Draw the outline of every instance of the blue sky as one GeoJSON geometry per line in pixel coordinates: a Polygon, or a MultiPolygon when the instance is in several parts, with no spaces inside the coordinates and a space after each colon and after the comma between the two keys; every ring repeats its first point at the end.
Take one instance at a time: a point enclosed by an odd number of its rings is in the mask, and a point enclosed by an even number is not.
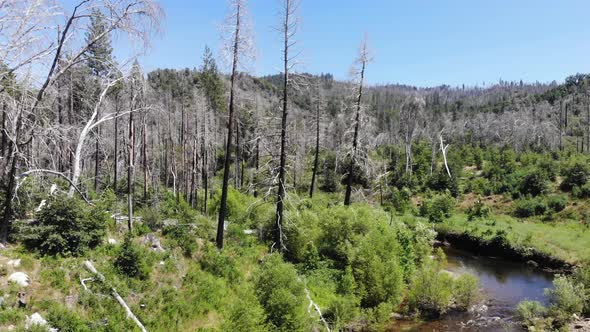
{"type": "MultiPolygon", "coordinates": [[[[302,0],[300,14],[302,22],[299,36],[302,65],[297,69],[314,73],[329,72],[339,79],[346,79],[361,38],[367,32],[375,60],[368,69],[367,78],[370,83],[400,83],[422,86],[447,85],[479,85],[496,82],[500,79],[549,82],[553,80],[562,81],[566,76],[579,72],[590,72],[590,25],[587,18],[590,13],[590,1],[586,0],[370,0],[302,0]]],[[[148,54],[140,59],[145,69],[199,67],[204,46],[208,45],[215,51],[219,50],[220,42],[218,27],[226,12],[226,3],[222,0],[161,0],[160,3],[166,13],[162,36],[156,38],[148,54]]],[[[259,75],[280,72],[280,37],[273,28],[277,23],[277,0],[249,0],[249,11],[253,22],[257,52],[257,59],[251,67],[253,74],[259,75]]]]}

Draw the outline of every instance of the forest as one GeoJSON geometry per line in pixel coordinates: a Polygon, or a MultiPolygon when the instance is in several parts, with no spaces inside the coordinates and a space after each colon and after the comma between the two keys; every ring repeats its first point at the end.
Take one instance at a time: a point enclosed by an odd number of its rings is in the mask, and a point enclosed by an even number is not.
{"type": "Polygon", "coordinates": [[[590,330],[590,74],[572,74],[563,82],[499,82],[482,86],[453,86],[418,87],[400,84],[368,84],[374,58],[368,36],[351,42],[360,46],[350,59],[353,69],[349,80],[336,80],[333,73],[307,73],[298,68],[300,12],[298,0],[282,0],[275,2],[282,68],[275,75],[257,76],[246,70],[253,60],[253,34],[246,0],[229,0],[221,32],[224,47],[218,51],[203,44],[192,68],[144,70],[135,49],[144,50],[164,29],[164,9],[153,0],[78,0],[61,3],[43,0],[0,0],[0,329],[4,331],[578,331],[590,330]],[[114,55],[114,38],[127,38],[133,45],[128,58],[114,55]]]}

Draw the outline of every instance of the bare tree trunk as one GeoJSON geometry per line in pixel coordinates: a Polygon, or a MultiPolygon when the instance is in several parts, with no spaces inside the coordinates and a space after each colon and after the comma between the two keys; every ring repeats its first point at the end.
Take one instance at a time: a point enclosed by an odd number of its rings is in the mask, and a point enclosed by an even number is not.
{"type": "Polygon", "coordinates": [[[235,147],[236,145],[235,152],[234,171],[235,175],[234,182],[234,186],[237,190],[241,187],[239,186],[240,182],[240,134],[239,129],[240,125],[239,118],[237,118],[236,121],[236,130],[235,147]]]}
{"type": "Polygon", "coordinates": [[[242,2],[237,2],[235,19],[236,19],[233,47],[233,53],[232,68],[230,82],[230,91],[229,110],[227,128],[227,135],[224,162],[224,170],[222,188],[222,194],[220,204],[217,229],[216,240],[217,247],[221,250],[223,248],[224,234],[224,227],[227,205],[227,200],[229,179],[231,156],[231,146],[234,115],[235,82],[236,78],[239,52],[240,34],[241,22],[240,24],[242,2]]]}
{"type": "Polygon", "coordinates": [[[560,102],[559,119],[559,150],[562,151],[563,151],[563,141],[562,143],[563,137],[563,102],[560,102]]]}
{"type": "Polygon", "coordinates": [[[0,153],[0,157],[4,157],[5,155],[8,137],[7,139],[6,129],[7,131],[6,124],[6,120],[7,114],[6,109],[7,107],[6,102],[3,102],[2,111],[1,130],[0,153]]]}
{"type": "Polygon", "coordinates": [[[188,198],[187,191],[188,191],[187,187],[186,164],[187,166],[186,159],[186,153],[185,130],[185,112],[184,99],[183,97],[181,107],[181,123],[180,134],[181,156],[181,165],[180,180],[180,184],[181,190],[185,199],[188,198]]]}
{"type": "MultiPolygon", "coordinates": [[[[95,150],[94,157],[95,161],[94,174],[94,186],[93,188],[95,192],[98,192],[99,178],[99,170],[100,166],[99,157],[100,129],[100,126],[99,125],[96,129],[95,146],[95,150]]],[[[97,113],[97,117],[99,116],[97,113]]]]}
{"type": "Polygon", "coordinates": [[[189,198],[190,196],[190,204],[193,209],[195,208],[196,204],[196,199],[195,195],[196,189],[197,157],[197,141],[195,137],[193,144],[192,164],[191,171],[191,176],[190,193],[189,198]]]}
{"type": "Polygon", "coordinates": [[[442,131],[440,135],[439,134],[440,142],[440,147],[443,157],[444,163],[447,173],[450,179],[452,176],[448,165],[447,158],[447,154],[446,152],[449,145],[444,146],[444,141],[442,135],[442,131]]]}
{"type": "MultiPolygon", "coordinates": [[[[14,154],[14,144],[10,144],[9,151],[9,156],[11,159],[11,165],[10,170],[8,174],[8,182],[5,188],[5,198],[3,216],[2,223],[0,226],[0,242],[4,244],[7,243],[10,220],[12,213],[12,202],[14,193],[15,179],[17,167],[17,158],[14,154]]],[[[16,137],[19,137],[18,132],[16,137]]]]}
{"type": "Polygon", "coordinates": [[[147,115],[144,115],[143,119],[142,140],[142,158],[143,180],[143,196],[144,204],[147,204],[148,196],[148,172],[147,139],[147,115]]]}
{"type": "Polygon", "coordinates": [[[350,205],[352,189],[354,167],[356,162],[356,157],[358,145],[358,140],[360,120],[360,116],[362,97],[364,78],[365,70],[367,61],[366,56],[366,40],[361,48],[363,48],[361,52],[365,54],[361,56],[361,60],[360,81],[356,103],[356,109],[355,122],[353,142],[352,152],[350,158],[350,162],[348,171],[347,184],[345,195],[344,205],[350,205]]]}
{"type": "Polygon", "coordinates": [[[202,179],[204,192],[203,199],[203,205],[202,210],[204,214],[207,214],[208,189],[208,155],[206,147],[203,144],[202,155],[202,179]]]}
{"type": "Polygon", "coordinates": [[[256,137],[255,158],[255,173],[254,178],[255,176],[254,183],[254,194],[253,192],[254,197],[258,197],[258,185],[259,187],[258,180],[259,171],[260,147],[260,137],[256,137]]]}
{"type": "Polygon", "coordinates": [[[118,150],[119,152],[118,143],[119,128],[118,125],[118,96],[119,95],[115,96],[115,109],[116,117],[114,120],[114,140],[113,171],[114,171],[113,188],[114,192],[117,193],[118,173],[118,150]]]}
{"type": "Polygon", "coordinates": [[[406,165],[405,170],[406,174],[411,174],[412,172],[412,162],[411,138],[407,138],[406,141],[405,145],[406,157],[406,165]]]}
{"type": "Polygon", "coordinates": [[[288,109],[288,105],[289,71],[290,67],[289,62],[289,49],[291,46],[290,39],[293,33],[293,24],[291,15],[293,10],[292,6],[294,5],[293,0],[284,0],[284,12],[282,32],[283,34],[283,64],[284,68],[282,106],[281,131],[280,156],[277,199],[276,218],[274,233],[274,245],[278,251],[282,251],[284,247],[282,240],[282,226],[284,214],[284,201],[286,192],[285,185],[286,161],[286,149],[288,109]]]}
{"type": "Polygon", "coordinates": [[[127,192],[128,214],[128,229],[130,233],[132,230],[133,207],[134,171],[134,167],[135,145],[134,124],[133,113],[129,113],[129,121],[128,154],[127,180],[127,192]]]}
{"type": "MultiPolygon", "coordinates": [[[[98,111],[102,104],[105,98],[108,91],[118,80],[115,80],[108,85],[103,89],[92,114],[90,118],[80,133],[73,158],[72,164],[72,172],[71,179],[74,185],[78,185],[78,181],[81,173],[84,166],[84,161],[86,161],[82,159],[82,151],[84,143],[86,138],[93,128],[100,124],[100,120],[97,121],[98,111]]],[[[72,197],[74,193],[74,186],[71,186],[68,193],[69,197],[72,197]]]]}
{"type": "Polygon", "coordinates": [[[318,167],[319,161],[320,138],[320,104],[318,99],[318,104],[316,110],[316,139],[313,168],[309,195],[312,199],[315,188],[315,184],[318,167]]]}

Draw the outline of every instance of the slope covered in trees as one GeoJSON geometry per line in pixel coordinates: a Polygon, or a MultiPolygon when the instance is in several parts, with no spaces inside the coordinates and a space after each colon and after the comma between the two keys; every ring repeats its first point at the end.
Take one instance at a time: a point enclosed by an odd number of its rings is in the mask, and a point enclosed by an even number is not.
{"type": "Polygon", "coordinates": [[[447,313],[468,312],[486,299],[473,275],[451,273],[441,243],[464,244],[476,254],[496,255],[555,272],[573,272],[557,278],[544,303],[523,302],[515,312],[521,320],[502,320],[497,324],[527,325],[542,329],[564,328],[574,317],[590,314],[588,273],[590,209],[590,104],[588,75],[577,74],[560,83],[499,82],[485,87],[421,87],[367,84],[373,54],[365,38],[354,61],[356,70],[350,81],[335,80],[332,74],[301,73],[297,67],[298,0],[280,0],[281,73],[257,78],[245,71],[252,46],[246,1],[231,0],[223,38],[232,71],[221,72],[213,50],[203,45],[203,56],[193,69],[158,69],[145,73],[135,52],[125,59],[113,56],[113,35],[146,42],[158,29],[162,11],[153,1],[83,0],[61,9],[39,0],[7,1],[0,3],[3,49],[0,53],[0,190],[0,271],[3,296],[0,302],[0,328],[33,329],[25,318],[39,311],[53,327],[65,331],[190,330],[253,331],[382,330],[396,328],[395,316],[418,323],[423,319],[444,318],[447,313]],[[29,282],[15,284],[8,280],[18,272],[29,274],[29,282]],[[27,70],[40,71],[34,79],[27,70]]]}

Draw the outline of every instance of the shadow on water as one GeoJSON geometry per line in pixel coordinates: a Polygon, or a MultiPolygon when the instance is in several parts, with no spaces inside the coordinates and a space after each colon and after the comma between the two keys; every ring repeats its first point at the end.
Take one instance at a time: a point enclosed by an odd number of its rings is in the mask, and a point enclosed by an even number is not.
{"type": "Polygon", "coordinates": [[[519,302],[526,299],[544,302],[544,289],[552,286],[553,274],[537,270],[525,265],[491,257],[476,256],[471,253],[450,247],[444,247],[448,262],[447,269],[454,273],[471,273],[479,278],[479,285],[485,299],[484,306],[478,306],[478,311],[463,313],[452,313],[438,320],[419,323],[404,321],[393,321],[386,331],[522,331],[521,326],[514,320],[515,308],[519,302]]]}

